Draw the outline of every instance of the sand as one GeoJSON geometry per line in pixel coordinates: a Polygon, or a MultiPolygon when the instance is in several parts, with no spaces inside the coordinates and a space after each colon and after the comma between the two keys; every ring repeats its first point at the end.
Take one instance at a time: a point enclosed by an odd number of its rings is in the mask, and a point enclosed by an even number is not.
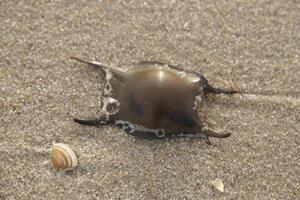
{"type": "Polygon", "coordinates": [[[27,0],[13,1],[5,0],[0,3],[0,199],[252,199],[298,199],[300,194],[300,60],[300,1],[285,0],[269,1],[260,0],[250,1],[98,1],[41,1],[27,0]],[[73,122],[72,117],[96,117],[100,110],[99,104],[102,75],[98,70],[70,60],[70,56],[94,59],[120,68],[144,60],[158,60],[203,73],[213,86],[238,89],[249,94],[223,95],[210,95],[204,108],[208,121],[213,128],[232,131],[232,136],[226,139],[212,139],[212,145],[207,145],[203,140],[185,139],[143,140],[135,138],[114,127],[84,127],[73,122]],[[79,164],[75,170],[68,172],[56,172],[49,163],[49,150],[53,141],[68,144],[77,153],[79,164]],[[220,192],[210,183],[217,178],[221,179],[224,185],[224,193],[220,192]]]}

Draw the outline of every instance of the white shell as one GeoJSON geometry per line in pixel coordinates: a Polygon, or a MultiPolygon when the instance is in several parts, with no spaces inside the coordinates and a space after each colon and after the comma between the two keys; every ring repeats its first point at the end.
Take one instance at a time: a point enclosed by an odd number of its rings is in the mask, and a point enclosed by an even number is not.
{"type": "Polygon", "coordinates": [[[224,185],[221,179],[217,178],[211,182],[212,184],[218,191],[223,192],[224,192],[224,185]]]}
{"type": "Polygon", "coordinates": [[[70,170],[74,169],[77,165],[78,163],[77,158],[74,152],[68,145],[61,143],[56,143],[54,144],[53,144],[50,157],[51,158],[51,162],[53,167],[58,170],[70,170]]]}

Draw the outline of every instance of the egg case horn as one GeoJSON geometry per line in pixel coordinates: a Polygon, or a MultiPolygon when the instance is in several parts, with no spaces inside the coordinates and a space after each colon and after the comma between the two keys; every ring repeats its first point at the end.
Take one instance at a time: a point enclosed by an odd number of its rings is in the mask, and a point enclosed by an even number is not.
{"type": "Polygon", "coordinates": [[[95,67],[100,68],[103,73],[107,73],[106,69],[107,70],[108,70],[115,76],[117,80],[122,81],[124,81],[127,77],[127,73],[120,70],[110,66],[104,64],[96,61],[87,61],[77,57],[70,57],[70,59],[76,60],[76,61],[90,65],[95,67]]]}

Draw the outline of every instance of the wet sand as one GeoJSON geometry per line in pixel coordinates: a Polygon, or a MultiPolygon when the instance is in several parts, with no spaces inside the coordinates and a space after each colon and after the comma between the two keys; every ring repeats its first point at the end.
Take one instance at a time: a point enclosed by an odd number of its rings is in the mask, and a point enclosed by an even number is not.
{"type": "Polygon", "coordinates": [[[296,1],[226,1],[197,1],[183,2],[175,1],[71,1],[5,1],[0,2],[0,195],[0,199],[252,199],[298,199],[300,194],[300,151],[299,147],[300,113],[300,3],[296,1]],[[206,119],[215,129],[229,130],[234,134],[226,139],[212,139],[212,145],[207,145],[204,140],[184,139],[146,140],[137,139],[114,127],[84,127],[73,122],[72,117],[96,117],[100,110],[99,104],[102,79],[101,73],[95,69],[68,59],[71,55],[94,60],[121,67],[144,60],[158,60],[203,73],[212,85],[223,88],[233,88],[250,94],[222,95],[209,96],[204,108],[206,119]],[[78,157],[79,165],[75,170],[66,173],[54,171],[49,163],[49,150],[53,141],[66,143],[74,149],[78,157]],[[226,187],[223,193],[216,190],[210,182],[220,177],[226,187]]]}

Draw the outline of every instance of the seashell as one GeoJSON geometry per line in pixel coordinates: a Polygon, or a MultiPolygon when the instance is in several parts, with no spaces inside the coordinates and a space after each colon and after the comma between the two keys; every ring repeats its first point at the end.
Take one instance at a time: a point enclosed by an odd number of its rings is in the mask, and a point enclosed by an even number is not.
{"type": "Polygon", "coordinates": [[[224,185],[222,180],[218,178],[214,179],[216,180],[211,181],[212,184],[218,191],[223,192],[224,192],[224,185]]]}
{"type": "Polygon", "coordinates": [[[73,169],[78,165],[77,158],[74,152],[68,145],[61,143],[57,143],[53,144],[50,157],[51,158],[51,162],[53,167],[58,170],[71,170],[73,169]]]}
{"type": "Polygon", "coordinates": [[[100,68],[105,73],[105,81],[101,103],[101,110],[99,119],[85,120],[74,118],[74,121],[81,124],[88,125],[114,124],[122,128],[128,133],[135,136],[143,138],[160,138],[176,136],[183,137],[191,137],[204,138],[209,144],[209,137],[225,138],[230,136],[230,133],[219,133],[204,126],[197,113],[197,101],[203,101],[208,93],[219,94],[219,93],[232,94],[238,91],[226,90],[212,87],[204,77],[204,76],[196,72],[185,71],[178,67],[163,63],[154,61],[148,61],[130,66],[128,70],[123,70],[113,67],[107,66],[95,61],[86,61],[78,58],[72,57],[72,59],[100,68]]]}

